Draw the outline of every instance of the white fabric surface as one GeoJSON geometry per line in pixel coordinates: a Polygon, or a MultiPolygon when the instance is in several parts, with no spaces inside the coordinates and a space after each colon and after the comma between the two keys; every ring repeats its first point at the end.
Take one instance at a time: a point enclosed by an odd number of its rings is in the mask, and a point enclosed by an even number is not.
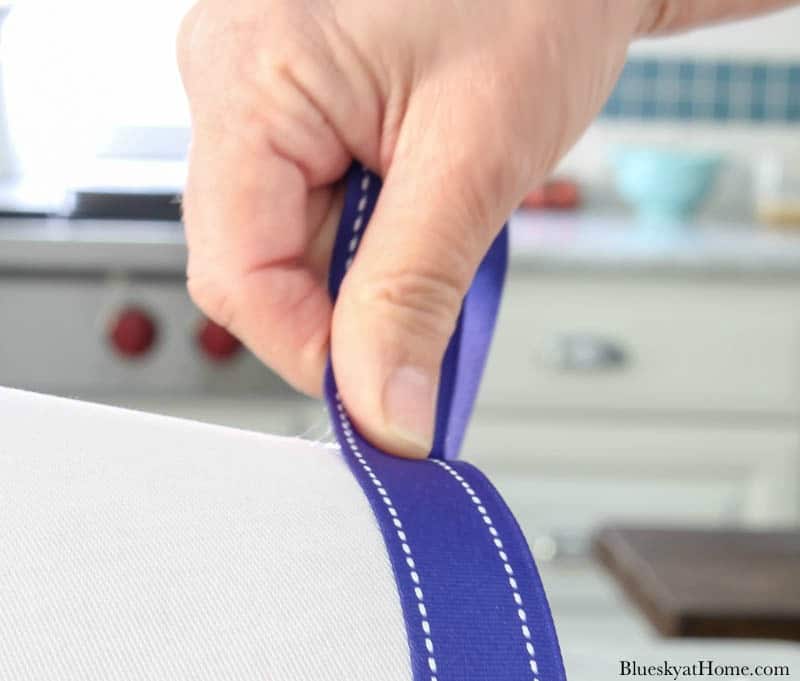
{"type": "Polygon", "coordinates": [[[0,680],[114,681],[124,679],[163,681],[411,681],[405,626],[388,557],[370,507],[337,451],[313,443],[256,434],[20,392],[0,389],[0,680]]]}

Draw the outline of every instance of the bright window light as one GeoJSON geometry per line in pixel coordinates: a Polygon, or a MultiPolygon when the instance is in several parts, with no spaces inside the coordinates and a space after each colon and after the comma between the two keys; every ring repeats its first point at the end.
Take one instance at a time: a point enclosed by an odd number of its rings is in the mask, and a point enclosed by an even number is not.
{"type": "Polygon", "coordinates": [[[188,113],[175,61],[175,36],[180,19],[192,3],[187,0],[20,0],[15,3],[3,31],[3,61],[4,83],[11,134],[26,171],[42,176],[49,173],[60,175],[98,153],[119,130],[134,128],[187,128],[188,113]]]}

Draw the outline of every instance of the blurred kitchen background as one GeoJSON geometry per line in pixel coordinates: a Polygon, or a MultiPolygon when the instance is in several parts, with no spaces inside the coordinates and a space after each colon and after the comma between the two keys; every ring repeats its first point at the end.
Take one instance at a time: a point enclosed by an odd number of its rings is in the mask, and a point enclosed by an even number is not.
{"type": "MultiPolygon", "coordinates": [[[[544,574],[573,678],[611,677],[623,642],[640,657],[715,656],[728,662],[790,659],[800,675],[798,646],[750,639],[800,639],[800,551],[796,534],[800,516],[800,7],[754,21],[637,43],[606,109],[544,187],[536,187],[512,221],[512,267],[495,345],[466,451],[494,480],[520,518],[544,574]],[[727,629],[721,624],[738,606],[686,596],[642,543],[717,583],[737,578],[740,592],[759,580],[745,571],[754,562],[772,585],[727,629]],[[669,583],[658,598],[635,580],[644,573],[669,583]],[[653,535],[597,530],[619,524],[653,530],[653,535]],[[658,534],[660,526],[701,529],[709,534],[658,534]],[[714,644],[679,638],[687,634],[715,636],[714,644]],[[691,629],[692,616],[721,626],[691,629]],[[727,646],[718,639],[733,633],[747,637],[727,646]],[[784,552],[790,562],[774,566],[771,558],[784,552]],[[761,554],[765,539],[781,549],[761,554]]],[[[178,208],[189,136],[187,111],[174,62],[174,33],[188,0],[76,0],[23,0],[13,5],[3,27],[0,131],[0,384],[288,435],[328,438],[327,417],[319,404],[299,397],[194,308],[184,289],[185,250],[178,208]]]]}

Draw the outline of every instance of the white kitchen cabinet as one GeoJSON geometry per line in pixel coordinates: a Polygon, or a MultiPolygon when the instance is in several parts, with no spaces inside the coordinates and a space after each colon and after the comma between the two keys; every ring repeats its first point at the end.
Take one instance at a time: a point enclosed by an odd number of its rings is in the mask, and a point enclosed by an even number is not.
{"type": "Polygon", "coordinates": [[[674,523],[697,525],[784,525],[800,522],[800,278],[753,275],[700,276],[678,272],[653,276],[643,272],[586,277],[579,268],[547,273],[517,268],[510,277],[475,419],[465,445],[466,456],[488,472],[514,510],[533,543],[568,551],[585,550],[592,529],[603,522],[674,523]]]}
{"type": "Polygon", "coordinates": [[[482,393],[484,403],[536,409],[601,410],[783,415],[790,416],[800,412],[800,282],[773,282],[749,277],[728,279],[628,277],[534,276],[516,275],[509,282],[482,393]]]}
{"type": "MultiPolygon", "coordinates": [[[[589,559],[592,533],[604,523],[698,526],[744,525],[749,526],[796,525],[800,520],[800,272],[775,277],[767,270],[742,274],[735,268],[714,272],[662,267],[656,275],[647,263],[617,270],[597,262],[567,263],[551,252],[537,267],[519,256],[510,276],[478,404],[465,444],[465,457],[486,472],[513,510],[531,544],[547,589],[571,678],[610,678],[619,674],[619,659],[691,659],[696,650],[660,641],[635,608],[623,598],[610,577],[589,559]]],[[[706,642],[702,654],[719,649],[719,659],[732,659],[724,644],[706,642]]]]}
{"type": "Polygon", "coordinates": [[[465,455],[487,472],[514,509],[528,535],[535,541],[537,536],[554,534],[584,544],[590,531],[600,523],[619,520],[651,523],[781,525],[794,522],[798,516],[800,469],[798,458],[800,436],[790,428],[727,427],[664,425],[639,420],[591,423],[574,420],[516,421],[511,418],[489,418],[484,412],[473,426],[465,455]]]}

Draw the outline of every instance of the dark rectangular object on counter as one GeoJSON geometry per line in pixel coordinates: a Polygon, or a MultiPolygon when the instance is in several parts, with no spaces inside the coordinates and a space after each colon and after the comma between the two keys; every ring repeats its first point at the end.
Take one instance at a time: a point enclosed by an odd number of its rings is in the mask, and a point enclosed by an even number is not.
{"type": "Polygon", "coordinates": [[[621,585],[627,594],[662,635],[680,637],[768,638],[800,641],[800,531],[693,530],[660,528],[608,527],[597,533],[594,544],[595,553],[621,585]]]}
{"type": "Polygon", "coordinates": [[[82,190],[75,193],[73,209],[69,216],[74,219],[103,219],[136,220],[177,221],[181,220],[181,198],[174,193],[105,191],[101,190],[82,190]]]}

